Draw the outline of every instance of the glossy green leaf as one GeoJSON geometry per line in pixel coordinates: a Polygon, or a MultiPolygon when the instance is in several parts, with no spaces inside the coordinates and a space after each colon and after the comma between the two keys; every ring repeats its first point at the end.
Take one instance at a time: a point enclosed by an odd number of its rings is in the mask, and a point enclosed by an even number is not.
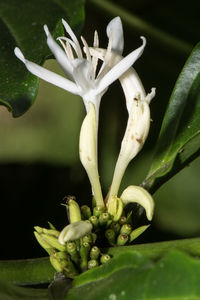
{"type": "MultiPolygon", "coordinates": [[[[38,259],[33,259],[9,261],[0,261],[0,278],[8,281],[15,284],[26,285],[36,284],[47,283],[53,280],[54,276],[54,270],[50,264],[48,258],[40,258],[38,259]]],[[[172,241],[155,243],[132,245],[134,246],[112,247],[108,249],[104,249],[103,253],[107,251],[114,258],[122,254],[127,251],[132,252],[136,251],[147,258],[157,260],[163,256],[171,250],[178,250],[183,251],[190,255],[195,257],[200,256],[200,238],[195,238],[191,239],[187,239],[172,241]]],[[[86,272],[77,278],[77,282],[85,283],[93,279],[93,272],[86,272]]],[[[101,274],[104,269],[100,267],[98,270],[98,275],[104,277],[101,274]]],[[[53,288],[54,291],[54,285],[53,288]]]]}
{"type": "Polygon", "coordinates": [[[185,239],[169,241],[152,243],[140,244],[129,246],[119,247],[115,247],[109,248],[108,252],[110,255],[115,257],[120,254],[124,251],[129,250],[133,251],[135,250],[139,252],[149,258],[156,260],[160,258],[165,255],[165,254],[171,250],[179,250],[184,252],[192,256],[196,257],[200,256],[200,238],[195,238],[191,239],[185,239]]]}
{"type": "Polygon", "coordinates": [[[171,96],[168,108],[165,114],[151,167],[146,179],[142,185],[149,190],[154,191],[186,165],[200,154],[200,44],[197,45],[192,52],[181,73],[177,81],[171,96]]]}
{"type": "Polygon", "coordinates": [[[65,299],[68,300],[76,300],[80,299],[94,300],[118,300],[125,299],[138,300],[157,299],[164,300],[168,299],[191,300],[200,299],[200,287],[199,283],[200,269],[200,263],[199,259],[192,258],[184,253],[176,251],[172,251],[158,261],[154,262],[136,251],[132,252],[127,250],[100,268],[89,271],[87,273],[90,277],[90,281],[84,283],[80,279],[82,275],[75,279],[73,287],[68,293],[65,299]]]}
{"type": "Polygon", "coordinates": [[[14,284],[26,285],[47,283],[53,280],[54,274],[55,272],[49,261],[49,258],[38,258],[36,259],[16,260],[4,261],[0,261],[0,278],[4,280],[8,281],[14,284]]]}
{"type": "Polygon", "coordinates": [[[63,34],[63,28],[61,25],[61,18],[66,19],[76,31],[80,31],[84,17],[84,0],[59,0],[55,1],[51,0],[47,1],[43,0],[24,0],[20,1],[14,0],[2,0],[0,3],[0,34],[1,38],[0,45],[0,103],[8,107],[12,112],[15,117],[19,116],[28,110],[37,95],[38,85],[38,78],[30,74],[19,60],[15,56],[13,51],[17,45],[27,58],[41,65],[50,54],[46,42],[43,25],[47,24],[50,30],[55,36],[59,36],[63,34]]]}
{"type": "Polygon", "coordinates": [[[19,287],[5,281],[2,281],[0,278],[0,299],[3,300],[48,300],[50,299],[48,293],[49,292],[45,289],[39,289],[27,288],[19,287]]]}

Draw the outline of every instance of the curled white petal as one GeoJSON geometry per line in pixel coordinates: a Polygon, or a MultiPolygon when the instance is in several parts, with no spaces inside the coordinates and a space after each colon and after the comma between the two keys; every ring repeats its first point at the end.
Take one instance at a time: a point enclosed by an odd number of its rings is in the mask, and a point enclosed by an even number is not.
{"type": "Polygon", "coordinates": [[[123,30],[122,23],[120,17],[115,17],[115,18],[111,20],[107,26],[106,33],[107,31],[107,35],[110,39],[111,31],[113,36],[112,46],[112,50],[121,55],[123,51],[124,45],[124,41],[123,30]]]}
{"type": "Polygon", "coordinates": [[[28,70],[33,74],[48,82],[53,84],[70,92],[74,94],[79,94],[76,84],[69,80],[61,76],[42,67],[32,62],[25,59],[20,49],[19,48],[15,48],[14,53],[15,51],[15,54],[25,65],[28,70]]]}
{"type": "Polygon", "coordinates": [[[61,245],[64,245],[66,242],[71,241],[78,239],[79,239],[90,232],[91,232],[92,228],[92,224],[88,223],[90,222],[82,221],[83,220],[76,222],[75,222],[66,226],[61,232],[59,236],[58,240],[61,245]]]}
{"type": "Polygon", "coordinates": [[[55,41],[51,35],[48,29],[47,25],[44,25],[44,30],[46,34],[47,38],[47,42],[48,46],[49,47],[51,51],[54,55],[57,61],[64,71],[69,78],[70,79],[72,80],[73,78],[72,73],[73,69],[65,53],[61,48],[55,41]]]}
{"type": "Polygon", "coordinates": [[[137,203],[139,204],[145,209],[147,218],[150,222],[152,220],[154,209],[154,201],[151,195],[143,188],[139,186],[132,186],[134,185],[130,186],[125,189],[120,197],[124,205],[126,205],[129,203],[137,203]]]}
{"type": "Polygon", "coordinates": [[[141,46],[132,52],[124,58],[117,63],[103,78],[102,77],[97,88],[97,90],[99,93],[101,92],[112,83],[126,72],[135,62],[142,54],[146,44],[146,39],[143,37],[141,37],[141,38],[143,42],[142,46],[141,46]]]}

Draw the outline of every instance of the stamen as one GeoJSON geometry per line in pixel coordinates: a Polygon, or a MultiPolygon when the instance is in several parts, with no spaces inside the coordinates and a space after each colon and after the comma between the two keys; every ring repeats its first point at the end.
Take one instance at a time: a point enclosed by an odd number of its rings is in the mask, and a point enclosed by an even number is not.
{"type": "Polygon", "coordinates": [[[87,43],[85,39],[81,36],[81,39],[83,43],[84,47],[84,51],[86,55],[87,60],[90,62],[91,62],[91,57],[88,44],[87,43]]]}
{"type": "Polygon", "coordinates": [[[62,22],[64,26],[66,31],[69,35],[75,44],[76,44],[78,55],[79,58],[82,58],[82,51],[79,43],[78,40],[70,27],[67,22],[63,19],[62,18],[62,22]]]}
{"type": "MultiPolygon", "coordinates": [[[[98,57],[96,56],[92,56],[92,62],[93,68],[94,78],[95,78],[97,66],[98,64],[98,57]]],[[[99,42],[98,33],[96,30],[94,33],[94,39],[93,46],[94,48],[98,48],[99,46],[99,42]]],[[[90,52],[90,49],[89,50],[90,52]]],[[[91,52],[90,53],[91,55],[91,52]]]]}
{"type": "Polygon", "coordinates": [[[93,46],[94,48],[98,48],[99,46],[99,40],[98,33],[95,29],[94,35],[94,39],[93,46]]]}
{"type": "MultiPolygon", "coordinates": [[[[89,47],[85,39],[81,36],[81,39],[83,43],[84,47],[83,49],[86,55],[87,60],[91,63],[91,64],[93,67],[92,63],[92,59],[90,54],[89,47]]],[[[91,71],[92,79],[93,81],[95,77],[94,69],[92,66],[92,73],[91,71]]]]}
{"type": "Polygon", "coordinates": [[[58,39],[61,44],[67,56],[68,56],[67,49],[66,45],[64,43],[60,37],[59,38],[58,36],[57,41],[58,39]]]}
{"type": "Polygon", "coordinates": [[[64,37],[58,37],[57,39],[65,40],[66,42],[67,44],[67,42],[71,45],[75,52],[78,58],[82,58],[82,52],[80,57],[79,55],[79,52],[77,48],[77,46],[73,41],[68,38],[64,37]]]}
{"type": "Polygon", "coordinates": [[[66,46],[69,60],[70,60],[71,63],[74,58],[74,54],[73,54],[71,46],[68,40],[66,40],[66,46]]]}

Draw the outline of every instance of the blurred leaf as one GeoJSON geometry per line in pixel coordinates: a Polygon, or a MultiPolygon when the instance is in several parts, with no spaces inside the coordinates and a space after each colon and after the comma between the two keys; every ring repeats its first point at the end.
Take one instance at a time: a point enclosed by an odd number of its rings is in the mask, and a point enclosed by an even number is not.
{"type": "Polygon", "coordinates": [[[46,300],[50,299],[48,295],[48,294],[47,290],[43,289],[36,289],[19,287],[5,281],[2,281],[0,278],[0,299],[5,300],[37,300],[35,299],[42,300],[46,300]]]}
{"type": "Polygon", "coordinates": [[[200,44],[197,45],[192,52],[181,73],[177,81],[171,96],[168,108],[165,114],[151,167],[146,179],[142,185],[147,189],[153,192],[195,158],[200,154],[200,44]]]}
{"type": "Polygon", "coordinates": [[[164,257],[157,262],[153,262],[138,252],[130,252],[128,249],[102,267],[87,272],[91,279],[86,283],[80,281],[81,275],[74,282],[74,287],[70,290],[65,299],[68,300],[73,300],[80,299],[94,300],[102,299],[100,300],[131,299],[135,300],[144,299],[188,299],[200,299],[200,287],[199,283],[200,269],[200,260],[192,258],[185,254],[177,251],[171,251],[164,257]]]}
{"type": "Polygon", "coordinates": [[[29,284],[37,284],[46,283],[52,281],[54,276],[55,271],[54,270],[49,261],[49,258],[39,258],[35,259],[17,260],[4,261],[0,261],[0,278],[4,280],[8,281],[14,284],[26,285],[29,284]]]}
{"type": "Polygon", "coordinates": [[[175,176],[163,185],[159,189],[154,195],[154,199],[156,204],[155,208],[154,221],[154,225],[160,230],[177,235],[177,236],[185,238],[190,237],[199,237],[200,227],[199,214],[200,216],[200,203],[199,199],[200,191],[199,179],[200,169],[200,156],[195,161],[191,163],[188,167],[183,169],[178,176],[175,176]]]}
{"type": "Polygon", "coordinates": [[[18,46],[27,58],[39,64],[43,63],[50,53],[46,44],[46,40],[42,25],[47,24],[54,36],[63,35],[63,28],[60,21],[63,18],[70,22],[73,28],[79,30],[82,25],[84,18],[84,0],[59,0],[55,1],[35,0],[24,0],[20,1],[14,0],[2,0],[0,3],[0,34],[1,38],[0,53],[0,103],[7,106],[12,112],[13,116],[17,117],[26,112],[33,102],[37,94],[38,86],[38,78],[30,74],[19,60],[15,56],[13,52],[14,48],[18,46]]]}

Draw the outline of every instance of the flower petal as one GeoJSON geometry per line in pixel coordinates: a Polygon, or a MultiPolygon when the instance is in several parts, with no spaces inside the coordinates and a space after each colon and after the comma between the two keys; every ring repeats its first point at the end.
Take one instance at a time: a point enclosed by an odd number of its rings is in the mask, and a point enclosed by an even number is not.
{"type": "Polygon", "coordinates": [[[69,79],[73,80],[73,78],[72,73],[73,69],[68,59],[66,54],[65,53],[61,48],[55,41],[51,35],[48,29],[47,25],[44,25],[44,29],[47,37],[47,41],[48,47],[49,47],[51,51],[54,55],[57,61],[64,71],[69,78],[69,79]]]}
{"type": "Polygon", "coordinates": [[[125,73],[135,62],[142,54],[145,46],[146,44],[146,39],[143,37],[141,37],[141,38],[143,42],[142,46],[141,46],[132,52],[124,58],[117,63],[99,82],[98,89],[97,87],[97,92],[100,93],[107,87],[111,84],[117,79],[125,73]]]}
{"type": "Polygon", "coordinates": [[[82,93],[86,93],[89,89],[92,89],[92,84],[94,84],[94,81],[92,81],[92,66],[90,62],[88,60],[84,59],[77,59],[73,60],[73,67],[74,65],[73,75],[77,85],[81,88],[82,92],[82,93]]]}
{"type": "Polygon", "coordinates": [[[134,185],[130,186],[125,189],[120,197],[124,205],[126,205],[129,203],[137,203],[139,204],[145,209],[147,218],[150,222],[152,220],[154,209],[154,201],[151,195],[143,188],[139,186],[132,186],[134,185]]]}
{"type": "Polygon", "coordinates": [[[28,70],[33,74],[48,82],[53,84],[57,86],[74,94],[80,95],[77,87],[75,83],[61,76],[42,67],[41,66],[34,63],[25,59],[20,49],[16,47],[14,51],[16,56],[23,62],[28,70]]]}
{"type": "Polygon", "coordinates": [[[111,34],[111,31],[113,36],[111,37],[113,38],[112,45],[112,50],[121,55],[123,51],[124,45],[123,29],[122,24],[120,17],[116,17],[110,21],[108,25],[106,30],[108,38],[110,38],[111,34]]]}

